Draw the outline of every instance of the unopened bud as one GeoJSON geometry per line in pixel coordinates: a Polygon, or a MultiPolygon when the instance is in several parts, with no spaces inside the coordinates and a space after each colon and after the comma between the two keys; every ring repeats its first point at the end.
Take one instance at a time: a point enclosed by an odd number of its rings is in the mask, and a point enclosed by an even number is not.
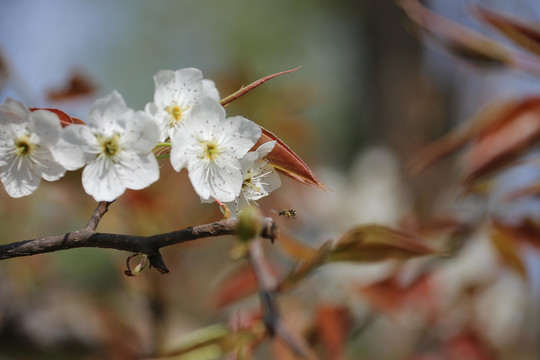
{"type": "Polygon", "coordinates": [[[240,213],[237,228],[237,235],[241,241],[247,242],[259,235],[261,228],[261,216],[259,210],[253,207],[246,206],[240,213]]]}

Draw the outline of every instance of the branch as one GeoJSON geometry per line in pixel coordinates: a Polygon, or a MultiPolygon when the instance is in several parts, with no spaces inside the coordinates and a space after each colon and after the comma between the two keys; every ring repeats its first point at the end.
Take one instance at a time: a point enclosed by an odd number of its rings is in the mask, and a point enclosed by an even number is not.
{"type": "MultiPolygon", "coordinates": [[[[235,234],[237,221],[220,221],[208,224],[191,227],[171,232],[149,236],[126,235],[95,232],[91,227],[94,223],[96,227],[100,216],[95,217],[97,213],[103,215],[108,204],[100,203],[88,225],[82,229],[64,234],[0,245],[0,260],[24,256],[29,256],[44,253],[75,248],[87,247],[108,248],[146,254],[150,257],[150,264],[163,273],[168,272],[159,252],[159,248],[203,238],[235,234]]],[[[277,229],[274,222],[270,219],[263,219],[261,236],[273,241],[276,237],[277,229]]]]}
{"type": "Polygon", "coordinates": [[[293,335],[282,321],[281,318],[275,296],[278,283],[276,279],[273,275],[265,258],[264,251],[260,238],[253,238],[249,245],[249,260],[254,270],[259,286],[259,293],[263,316],[263,321],[270,337],[273,338],[276,334],[283,340],[296,355],[304,359],[314,359],[315,357],[312,351],[304,340],[293,335]]]}

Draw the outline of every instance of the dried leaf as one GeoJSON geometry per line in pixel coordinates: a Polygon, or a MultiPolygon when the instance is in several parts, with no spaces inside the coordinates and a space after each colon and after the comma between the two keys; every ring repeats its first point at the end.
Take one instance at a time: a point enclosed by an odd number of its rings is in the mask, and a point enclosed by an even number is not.
{"type": "Polygon", "coordinates": [[[527,22],[521,19],[511,17],[507,15],[496,12],[477,5],[472,7],[474,14],[482,20],[498,29],[503,34],[516,43],[526,49],[540,56],[540,23],[532,22],[527,22]]]}
{"type": "Polygon", "coordinates": [[[489,66],[505,66],[514,65],[512,61],[512,52],[504,46],[476,32],[466,28],[456,23],[438,15],[430,11],[417,0],[402,0],[399,4],[413,21],[450,52],[475,64],[489,66]]]}
{"type": "Polygon", "coordinates": [[[396,259],[407,259],[413,257],[432,254],[436,254],[436,251],[424,243],[423,240],[412,234],[402,231],[393,229],[380,225],[365,225],[354,228],[342,236],[337,242],[329,257],[330,262],[331,261],[375,262],[393,258],[396,259]]]}
{"type": "Polygon", "coordinates": [[[58,109],[54,108],[30,108],[31,111],[41,110],[45,110],[50,111],[54,113],[59,117],[62,127],[65,127],[69,125],[76,124],[81,124],[85,125],[85,122],[77,118],[69,116],[69,115],[62,111],[58,109]]]}
{"type": "Polygon", "coordinates": [[[519,243],[511,230],[505,229],[503,225],[494,224],[491,233],[491,239],[494,246],[505,263],[512,269],[516,271],[519,275],[525,279],[527,279],[527,270],[517,248],[519,243]]]}
{"type": "Polygon", "coordinates": [[[276,144],[271,152],[266,157],[272,165],[275,168],[286,175],[304,184],[309,185],[322,190],[329,190],[325,185],[320,182],[306,164],[282,141],[268,130],[261,128],[262,132],[261,136],[253,148],[254,149],[267,142],[275,140],[276,144]]]}

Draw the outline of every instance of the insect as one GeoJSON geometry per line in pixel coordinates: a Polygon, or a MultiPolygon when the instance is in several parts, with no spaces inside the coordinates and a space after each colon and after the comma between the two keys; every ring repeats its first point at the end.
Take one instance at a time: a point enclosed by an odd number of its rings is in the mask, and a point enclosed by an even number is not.
{"type": "Polygon", "coordinates": [[[283,216],[287,218],[288,219],[294,220],[298,215],[298,211],[294,209],[282,209],[280,210],[276,209],[272,209],[272,211],[276,213],[280,216],[283,216]]]}

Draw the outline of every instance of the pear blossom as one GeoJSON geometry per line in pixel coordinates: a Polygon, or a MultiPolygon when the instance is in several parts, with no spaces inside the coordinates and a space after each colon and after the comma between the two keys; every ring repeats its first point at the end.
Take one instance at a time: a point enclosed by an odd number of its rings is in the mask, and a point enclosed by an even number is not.
{"type": "Polygon", "coordinates": [[[241,170],[243,177],[243,181],[240,195],[235,199],[234,203],[225,204],[230,208],[234,205],[237,213],[246,205],[251,206],[251,203],[257,204],[255,201],[267,196],[273,191],[281,186],[281,180],[274,168],[265,157],[271,152],[277,141],[270,141],[261,145],[254,151],[250,151],[240,160],[241,170]]]}
{"type": "Polygon", "coordinates": [[[112,201],[119,197],[127,189],[141,190],[159,179],[159,167],[152,150],[159,140],[159,129],[153,120],[142,111],[135,111],[127,107],[122,97],[118,92],[114,91],[109,95],[95,101],[90,110],[87,125],[70,125],[65,128],[53,154],[56,160],[69,170],[75,170],[87,164],[82,173],[82,182],[84,190],[97,201],[112,201]]]}
{"type": "Polygon", "coordinates": [[[175,134],[191,116],[191,112],[194,105],[198,102],[201,97],[210,97],[219,102],[219,93],[213,81],[207,79],[203,79],[201,71],[195,68],[185,68],[176,71],[166,70],[161,70],[154,75],[155,88],[154,101],[147,104],[145,110],[158,124],[160,128],[160,141],[164,141],[175,134]]]}
{"type": "Polygon", "coordinates": [[[65,169],[58,162],[54,160],[50,150],[60,137],[61,127],[58,116],[52,112],[45,110],[37,110],[32,112],[21,102],[8,98],[0,107],[0,178],[8,194],[12,197],[16,198],[29,195],[36,190],[42,178],[48,181],[56,181],[65,174],[65,169]]]}
{"type": "Polygon", "coordinates": [[[223,202],[230,202],[239,196],[243,182],[240,160],[256,143],[261,134],[261,128],[251,121],[240,116],[231,117],[226,119],[223,107],[216,101],[208,97],[203,97],[191,108],[191,118],[185,123],[182,131],[176,132],[171,140],[171,149],[170,160],[173,167],[177,172],[186,167],[190,180],[195,190],[202,200],[216,199],[223,202]]]}

